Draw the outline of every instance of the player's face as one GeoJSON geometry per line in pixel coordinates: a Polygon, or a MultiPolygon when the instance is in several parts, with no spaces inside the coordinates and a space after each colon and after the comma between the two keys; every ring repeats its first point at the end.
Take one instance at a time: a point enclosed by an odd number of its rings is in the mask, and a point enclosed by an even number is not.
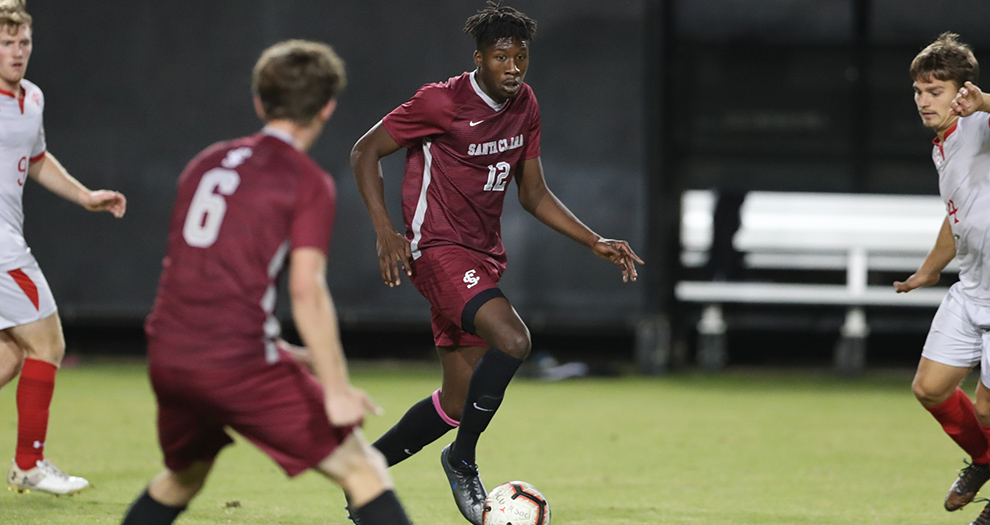
{"type": "Polygon", "coordinates": [[[0,26],[0,89],[14,93],[18,88],[20,80],[24,77],[32,49],[31,29],[27,25],[13,26],[0,26]],[[12,31],[15,26],[17,31],[12,31]]]}
{"type": "Polygon", "coordinates": [[[925,126],[930,128],[937,132],[945,131],[955,123],[957,116],[951,112],[951,103],[958,91],[958,87],[954,81],[944,81],[933,78],[916,80],[913,85],[914,89],[914,97],[918,111],[925,126]]]}
{"type": "Polygon", "coordinates": [[[483,90],[496,102],[500,103],[513,97],[518,93],[528,68],[529,52],[528,42],[512,38],[503,38],[483,50],[475,52],[475,61],[479,71],[479,82],[483,90]]]}

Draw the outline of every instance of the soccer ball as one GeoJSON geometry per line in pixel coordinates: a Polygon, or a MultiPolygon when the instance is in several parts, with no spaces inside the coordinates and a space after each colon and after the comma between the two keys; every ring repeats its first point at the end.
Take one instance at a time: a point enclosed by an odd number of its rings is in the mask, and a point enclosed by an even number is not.
{"type": "Polygon", "coordinates": [[[529,483],[520,481],[512,481],[498,486],[490,492],[485,502],[485,507],[483,513],[483,525],[550,525],[550,509],[546,499],[541,492],[529,483]]]}

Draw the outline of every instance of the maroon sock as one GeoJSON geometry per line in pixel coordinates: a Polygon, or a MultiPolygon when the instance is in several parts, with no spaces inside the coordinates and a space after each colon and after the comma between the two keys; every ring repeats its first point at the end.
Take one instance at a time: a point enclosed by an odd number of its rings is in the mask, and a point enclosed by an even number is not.
{"type": "Polygon", "coordinates": [[[18,433],[15,460],[18,466],[23,470],[34,468],[36,462],[44,459],[44,449],[49,417],[49,409],[54,389],[57,367],[51,363],[29,358],[24,361],[16,394],[16,401],[18,413],[18,433]]]}

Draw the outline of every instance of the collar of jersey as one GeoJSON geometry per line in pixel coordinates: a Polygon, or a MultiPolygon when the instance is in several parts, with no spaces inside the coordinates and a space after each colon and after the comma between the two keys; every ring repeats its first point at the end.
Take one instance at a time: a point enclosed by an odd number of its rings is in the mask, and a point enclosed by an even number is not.
{"type": "Polygon", "coordinates": [[[9,96],[7,97],[14,98],[18,98],[22,99],[25,97],[25,93],[26,91],[22,84],[20,91],[20,95],[19,97],[17,96],[13,93],[12,92],[1,89],[0,90],[0,95],[9,96]]]}
{"type": "Polygon", "coordinates": [[[260,131],[264,134],[281,140],[294,147],[295,147],[295,140],[293,136],[289,133],[285,131],[266,126],[260,131]]]}
{"type": "Polygon", "coordinates": [[[949,137],[956,129],[958,125],[958,120],[946,131],[944,138],[940,141],[937,135],[933,140],[933,145],[939,145],[945,142],[949,137]]]}
{"type": "Polygon", "coordinates": [[[504,102],[500,104],[496,102],[482,90],[480,86],[477,82],[475,76],[478,71],[477,69],[469,74],[471,84],[476,94],[490,106],[496,112],[500,111],[504,108],[505,104],[504,102]]]}

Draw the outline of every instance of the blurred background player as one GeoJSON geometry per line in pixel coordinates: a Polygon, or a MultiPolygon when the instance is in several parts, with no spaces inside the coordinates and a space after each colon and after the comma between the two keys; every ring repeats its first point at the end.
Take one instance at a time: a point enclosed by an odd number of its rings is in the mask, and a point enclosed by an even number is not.
{"type": "Polygon", "coordinates": [[[500,220],[506,187],[515,178],[522,207],[546,225],[590,248],[597,256],[621,266],[624,281],[636,280],[635,262],[642,263],[625,241],[604,239],[579,221],[552,193],[545,183],[540,156],[540,119],[537,99],[524,79],[529,63],[530,44],[536,32],[536,21],[513,8],[491,3],[467,20],[464,30],[476,40],[475,69],[441,83],[425,85],[407,102],[384,117],[355,144],[350,161],[377,235],[377,249],[382,278],[387,286],[399,286],[402,269],[430,303],[434,337],[443,370],[442,387],[409,409],[399,422],[374,444],[393,466],[458,426],[457,439],[442,451],[441,460],[459,509],[468,521],[479,525],[486,492],[477,470],[475,447],[502,401],[506,387],[531,349],[530,332],[497,285],[507,263],[501,239],[500,220]],[[402,192],[405,236],[397,232],[386,210],[380,159],[403,148],[408,148],[402,192]]]}
{"type": "Polygon", "coordinates": [[[253,78],[256,112],[267,123],[261,133],[211,146],[191,161],[180,178],[158,294],[147,322],[149,372],[159,408],[158,429],[166,470],[154,478],[129,509],[122,523],[148,525],[172,523],[203,486],[217,453],[232,441],[224,428],[234,429],[276,461],[290,477],[314,468],[347,490],[357,517],[366,525],[410,523],[394,493],[384,460],[365,440],[359,428],[366,410],[377,410],[365,393],[351,386],[339,338],[336,314],[325,280],[327,253],[335,213],[336,195],[333,180],[306,154],[336,108],[336,95],[345,84],[344,64],[329,46],[316,42],[286,41],[266,49],[255,66],[253,78]],[[315,377],[286,352],[274,311],[276,296],[275,282],[287,258],[293,319],[310,355],[315,377]]]}
{"type": "MultiPolygon", "coordinates": [[[[919,269],[904,282],[894,282],[895,290],[900,293],[935,284],[946,265],[958,255],[960,266],[959,281],[952,286],[934,316],[912,386],[917,399],[939,422],[950,437],[972,457],[971,462],[962,470],[946,496],[945,507],[949,512],[960,509],[971,501],[990,476],[990,389],[990,348],[986,327],[990,325],[990,113],[990,99],[973,84],[979,80],[979,65],[970,48],[951,33],[944,33],[915,57],[910,67],[917,108],[924,125],[936,132],[932,156],[939,176],[939,191],[948,211],[935,245],[919,269]],[[958,385],[981,359],[981,379],[976,392],[976,407],[958,385]]],[[[989,505],[974,523],[990,525],[989,505]]]]}
{"type": "Polygon", "coordinates": [[[34,490],[58,494],[74,494],[90,485],[85,478],[66,475],[45,458],[44,451],[56,373],[64,354],[65,344],[55,302],[48,284],[23,235],[23,189],[29,177],[53,193],[90,211],[108,211],[120,219],[126,211],[126,198],[118,192],[105,190],[91,191],[71,176],[47,149],[43,124],[44,96],[37,86],[24,78],[32,50],[33,19],[25,10],[24,1],[0,0],[0,388],[20,373],[16,396],[18,419],[16,454],[8,473],[8,485],[19,492],[34,490]]]}

